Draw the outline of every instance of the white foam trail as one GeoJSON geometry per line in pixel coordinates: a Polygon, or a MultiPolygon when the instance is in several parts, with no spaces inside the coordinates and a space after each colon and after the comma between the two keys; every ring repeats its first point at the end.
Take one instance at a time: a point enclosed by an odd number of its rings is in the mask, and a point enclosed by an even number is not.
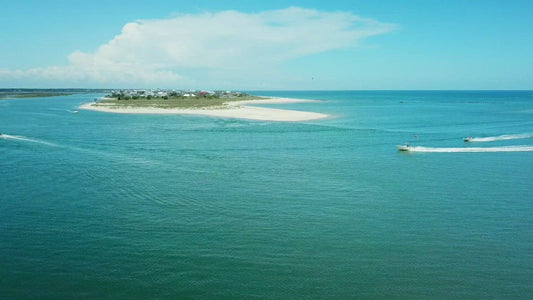
{"type": "Polygon", "coordinates": [[[476,152],[533,152],[533,146],[515,146],[493,147],[476,147],[454,148],[440,148],[420,147],[416,147],[410,147],[408,151],[413,152],[426,152],[449,153],[460,153],[471,152],[469,153],[476,152]]]}
{"type": "Polygon", "coordinates": [[[482,137],[476,137],[469,140],[469,142],[488,142],[497,141],[508,140],[521,139],[532,138],[533,134],[514,134],[512,135],[505,135],[489,137],[485,137],[481,138],[482,137]]]}
{"type": "Polygon", "coordinates": [[[51,146],[57,146],[56,144],[50,143],[49,142],[32,139],[22,136],[10,135],[6,134],[2,134],[1,133],[0,138],[4,139],[13,140],[24,141],[28,142],[37,143],[43,144],[51,146]]]}

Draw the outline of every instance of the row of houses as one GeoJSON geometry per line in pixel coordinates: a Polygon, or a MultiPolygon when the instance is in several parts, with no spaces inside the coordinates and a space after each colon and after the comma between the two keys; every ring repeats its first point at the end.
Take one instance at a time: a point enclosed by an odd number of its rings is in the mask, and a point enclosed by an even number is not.
{"type": "Polygon", "coordinates": [[[128,89],[126,90],[113,90],[107,97],[122,99],[126,99],[151,98],[160,98],[183,97],[206,97],[227,98],[240,97],[248,95],[248,94],[240,92],[228,91],[215,91],[193,90],[163,90],[159,89],[155,90],[149,89],[128,89]]]}

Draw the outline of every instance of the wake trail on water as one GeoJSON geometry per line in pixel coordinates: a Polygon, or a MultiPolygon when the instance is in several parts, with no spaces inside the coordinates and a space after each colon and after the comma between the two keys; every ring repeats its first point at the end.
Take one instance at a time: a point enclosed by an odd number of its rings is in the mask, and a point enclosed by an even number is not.
{"type": "Polygon", "coordinates": [[[54,147],[58,147],[75,151],[83,152],[85,153],[118,160],[123,161],[130,163],[145,165],[154,165],[160,163],[156,161],[123,154],[97,150],[72,146],[64,145],[60,145],[36,139],[29,138],[24,136],[1,134],[0,139],[41,144],[54,147]]]}
{"type": "Polygon", "coordinates": [[[14,140],[26,142],[37,143],[46,145],[51,146],[58,146],[56,144],[40,140],[28,138],[24,136],[11,135],[5,134],[1,134],[0,137],[2,139],[10,140],[14,140]]]}
{"type": "Polygon", "coordinates": [[[465,153],[498,152],[533,152],[533,146],[515,146],[493,147],[480,147],[458,148],[439,148],[423,147],[415,146],[417,147],[412,147],[407,151],[412,152],[422,152],[445,153],[465,153]]]}
{"type": "Polygon", "coordinates": [[[514,134],[510,135],[506,135],[487,137],[475,137],[469,140],[469,142],[485,142],[500,141],[507,140],[522,139],[533,138],[533,134],[514,134]]]}

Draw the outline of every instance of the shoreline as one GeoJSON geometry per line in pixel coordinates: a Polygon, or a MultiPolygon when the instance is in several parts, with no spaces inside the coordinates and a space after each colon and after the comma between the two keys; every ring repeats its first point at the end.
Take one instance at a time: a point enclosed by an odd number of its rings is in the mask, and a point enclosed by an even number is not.
{"type": "Polygon", "coordinates": [[[248,104],[279,104],[290,103],[319,102],[319,100],[310,100],[287,98],[280,98],[276,97],[262,100],[248,100],[228,102],[222,107],[199,109],[173,109],[150,107],[135,108],[131,107],[113,107],[114,105],[107,105],[100,104],[96,106],[91,103],[82,104],[79,108],[80,109],[111,113],[132,114],[142,114],[193,115],[245,119],[264,121],[291,122],[309,121],[327,118],[332,116],[326,114],[311,112],[249,106],[248,104]]]}

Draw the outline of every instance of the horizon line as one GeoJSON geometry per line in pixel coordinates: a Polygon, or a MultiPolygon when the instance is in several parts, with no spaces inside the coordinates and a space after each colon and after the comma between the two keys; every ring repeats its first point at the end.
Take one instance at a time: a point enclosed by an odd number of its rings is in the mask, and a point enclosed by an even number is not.
{"type": "Polygon", "coordinates": [[[225,88],[213,89],[206,89],[184,88],[147,88],[143,87],[135,88],[96,88],[74,87],[58,87],[50,88],[28,87],[20,88],[22,87],[2,87],[0,90],[128,90],[151,89],[158,89],[165,90],[169,89],[192,90],[190,89],[199,90],[225,90],[248,91],[279,91],[283,92],[298,91],[325,91],[323,92],[330,91],[533,91],[533,89],[229,89],[225,88]]]}

